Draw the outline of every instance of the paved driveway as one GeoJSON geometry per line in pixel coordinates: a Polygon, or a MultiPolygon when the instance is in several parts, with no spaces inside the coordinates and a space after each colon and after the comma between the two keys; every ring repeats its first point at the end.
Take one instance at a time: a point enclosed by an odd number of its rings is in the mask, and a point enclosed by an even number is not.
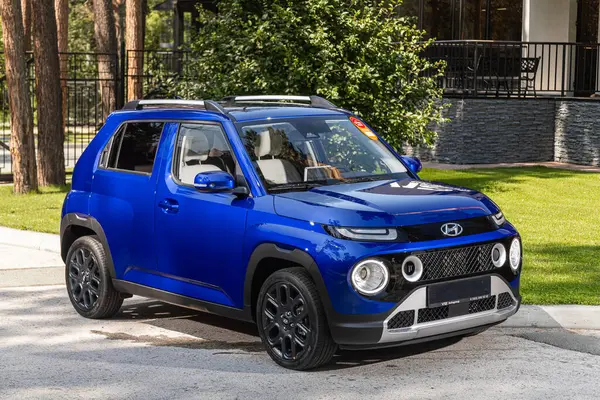
{"type": "Polygon", "coordinates": [[[341,352],[332,365],[313,372],[291,372],[276,366],[262,350],[253,326],[140,298],[127,300],[118,318],[105,321],[90,321],[77,316],[68,302],[64,288],[59,286],[0,289],[0,399],[72,398],[209,399],[302,399],[325,398],[429,399],[434,398],[463,399],[598,399],[600,370],[600,337],[581,335],[562,329],[524,329],[494,328],[479,336],[431,345],[379,351],[341,352]]]}

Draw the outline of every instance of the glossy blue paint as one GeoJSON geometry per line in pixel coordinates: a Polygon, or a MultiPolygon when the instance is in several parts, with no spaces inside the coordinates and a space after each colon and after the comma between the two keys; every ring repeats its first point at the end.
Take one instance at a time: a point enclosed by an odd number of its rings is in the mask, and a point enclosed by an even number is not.
{"type": "MultiPolygon", "coordinates": [[[[312,257],[323,280],[333,310],[340,314],[376,314],[390,311],[396,304],[366,298],[354,291],[348,280],[348,274],[353,265],[366,258],[390,254],[467,245],[503,239],[519,235],[510,223],[492,232],[424,242],[406,243],[373,243],[337,239],[327,233],[323,225],[354,227],[379,227],[408,226],[486,216],[499,212],[498,206],[486,196],[473,190],[422,181],[417,177],[418,165],[406,158],[399,158],[412,171],[406,179],[323,186],[311,190],[272,194],[267,192],[244,147],[233,122],[227,115],[197,110],[156,109],[140,111],[121,111],[113,113],[82,155],[74,171],[72,190],[64,201],[63,215],[76,212],[94,217],[103,228],[114,263],[116,278],[174,293],[239,309],[244,307],[244,286],[249,262],[256,248],[265,243],[271,243],[286,251],[298,249],[312,257]],[[206,192],[177,182],[171,173],[179,122],[204,121],[220,124],[226,134],[239,170],[248,185],[250,197],[238,198],[229,190],[206,192]],[[146,175],[98,168],[100,154],[119,125],[132,120],[166,121],[152,173],[146,175]]],[[[231,112],[238,122],[271,118],[302,118],[327,115],[347,115],[341,111],[299,107],[253,107],[231,112]]],[[[221,173],[215,174],[205,173],[198,176],[196,183],[222,185],[233,189],[231,177],[221,173]]],[[[518,275],[510,284],[518,290],[518,275]]]]}
{"type": "Polygon", "coordinates": [[[198,190],[206,192],[217,192],[222,191],[231,190],[235,188],[235,181],[233,177],[228,173],[223,171],[211,171],[197,174],[194,180],[194,187],[198,190]]]}
{"type": "Polygon", "coordinates": [[[420,160],[418,158],[414,157],[405,156],[401,156],[401,158],[404,162],[414,174],[418,174],[422,169],[422,164],[420,160]]]}

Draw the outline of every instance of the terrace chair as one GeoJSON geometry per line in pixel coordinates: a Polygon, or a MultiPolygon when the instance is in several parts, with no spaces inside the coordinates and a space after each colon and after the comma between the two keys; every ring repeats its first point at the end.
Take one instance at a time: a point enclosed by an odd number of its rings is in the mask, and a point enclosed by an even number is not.
{"type": "Polygon", "coordinates": [[[447,59],[447,63],[446,78],[448,82],[446,88],[458,89],[462,91],[477,90],[477,84],[476,80],[481,60],[481,55],[477,57],[452,57],[447,59]]]}
{"type": "Polygon", "coordinates": [[[531,58],[521,58],[521,82],[525,82],[525,90],[524,95],[527,96],[528,89],[533,89],[534,97],[537,97],[536,84],[536,79],[541,57],[531,58]]]}

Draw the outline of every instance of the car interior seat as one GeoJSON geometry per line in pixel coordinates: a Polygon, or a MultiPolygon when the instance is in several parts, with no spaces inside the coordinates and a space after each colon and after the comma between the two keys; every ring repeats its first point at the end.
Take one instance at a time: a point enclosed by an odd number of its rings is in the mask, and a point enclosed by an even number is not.
{"type": "Polygon", "coordinates": [[[291,161],[282,158],[278,158],[284,150],[285,140],[282,133],[276,130],[271,129],[259,132],[259,137],[258,144],[255,149],[255,153],[258,158],[256,162],[265,179],[271,183],[276,184],[283,184],[303,181],[301,174],[291,161]]]}

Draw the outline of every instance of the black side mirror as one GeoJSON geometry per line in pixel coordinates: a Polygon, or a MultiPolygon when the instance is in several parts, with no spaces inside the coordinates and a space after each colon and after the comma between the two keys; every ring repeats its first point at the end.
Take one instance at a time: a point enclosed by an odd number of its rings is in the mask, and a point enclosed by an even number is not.
{"type": "Polygon", "coordinates": [[[240,199],[245,198],[249,196],[249,191],[247,187],[245,186],[237,186],[237,187],[233,189],[231,193],[235,195],[236,197],[240,199]]]}

